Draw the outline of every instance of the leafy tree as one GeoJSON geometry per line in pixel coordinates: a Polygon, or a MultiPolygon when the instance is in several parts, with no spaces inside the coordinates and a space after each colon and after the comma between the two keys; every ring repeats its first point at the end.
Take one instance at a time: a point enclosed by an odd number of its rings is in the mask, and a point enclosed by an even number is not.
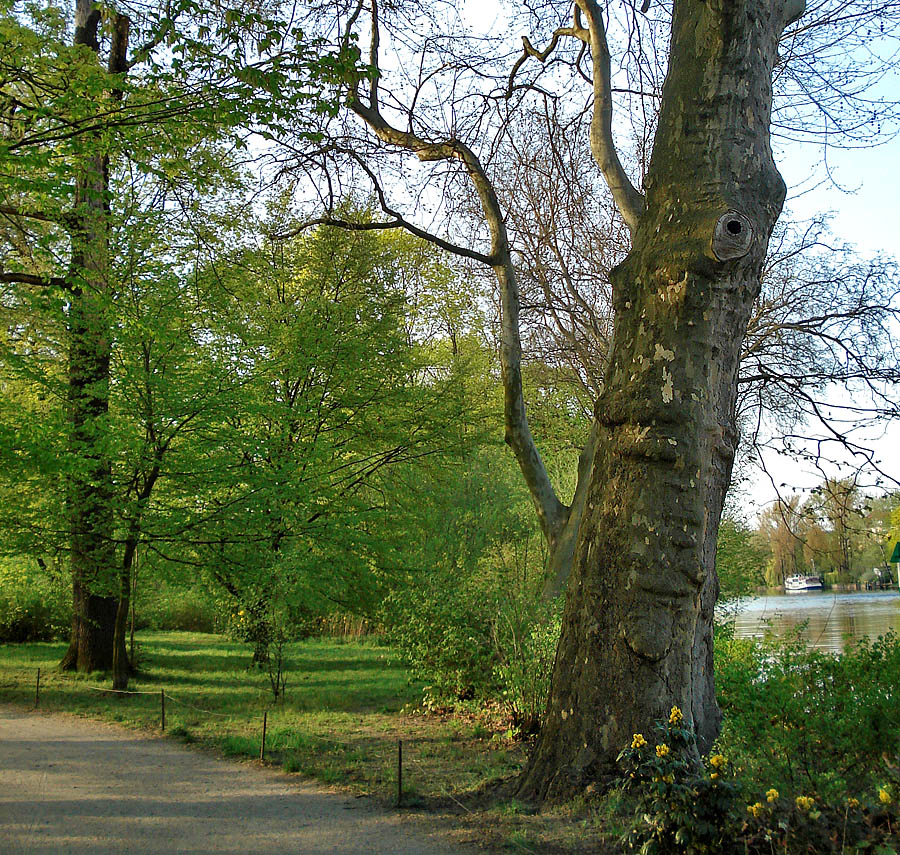
{"type": "Polygon", "coordinates": [[[118,283],[114,280],[111,241],[116,200],[111,183],[112,170],[124,163],[139,174],[181,174],[193,165],[185,155],[201,139],[226,136],[242,144],[234,129],[277,127],[311,101],[325,108],[309,81],[342,73],[329,57],[304,41],[290,19],[264,9],[226,6],[207,11],[192,2],[159,5],[121,4],[114,8],[86,0],[73,4],[71,21],[62,6],[39,7],[7,1],[0,8],[2,88],[0,98],[0,160],[4,164],[0,201],[6,239],[0,280],[26,288],[54,289],[65,302],[68,430],[67,523],[74,603],[72,642],[62,664],[83,671],[114,667],[117,685],[126,679],[124,647],[117,626],[119,574],[115,572],[114,493],[108,424],[112,353],[116,327],[114,306],[118,283]]]}
{"type": "Polygon", "coordinates": [[[804,545],[810,522],[808,516],[803,513],[799,496],[794,495],[786,499],[780,499],[760,514],[759,525],[759,532],[769,547],[770,556],[766,569],[766,583],[771,587],[783,586],[785,577],[799,573],[805,569],[804,552],[804,545]]]}
{"type": "Polygon", "coordinates": [[[766,550],[760,546],[753,530],[742,520],[724,515],[719,530],[716,555],[716,568],[723,597],[733,597],[749,594],[766,582],[765,575],[768,555],[766,550]]]}
{"type": "MultiPolygon", "coordinates": [[[[274,616],[288,628],[335,607],[372,616],[409,553],[407,523],[398,516],[395,469],[408,470],[423,458],[442,459],[465,441],[456,435],[459,405],[454,375],[443,375],[429,348],[418,341],[406,301],[407,286],[437,287],[448,278],[442,265],[420,263],[424,256],[412,243],[366,232],[350,235],[327,227],[276,241],[268,234],[281,227],[270,222],[265,229],[236,229],[239,244],[198,272],[201,291],[207,296],[200,351],[219,370],[225,404],[200,414],[174,450],[164,492],[158,496],[169,543],[155,535],[150,547],[165,560],[195,566],[227,598],[259,662],[265,661],[274,616]]],[[[198,368],[198,377],[208,377],[210,371],[198,368]]]]}

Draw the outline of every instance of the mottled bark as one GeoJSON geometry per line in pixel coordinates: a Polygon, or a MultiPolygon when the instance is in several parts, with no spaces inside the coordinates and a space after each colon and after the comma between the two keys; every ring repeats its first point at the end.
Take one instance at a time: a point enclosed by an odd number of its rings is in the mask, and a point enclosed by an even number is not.
{"type": "Polygon", "coordinates": [[[718,525],[737,442],[735,419],[736,380],[741,340],[758,290],[767,244],[784,199],[784,185],[773,163],[769,140],[772,72],[781,29],[800,11],[769,0],[743,0],[739,2],[679,0],[675,3],[670,60],[643,208],[629,256],[613,271],[615,330],[606,385],[596,405],[598,441],[566,605],[544,729],[520,785],[519,794],[534,801],[565,795],[615,773],[615,758],[636,731],[646,733],[677,704],[698,734],[702,751],[719,731],[712,672],[712,613],[717,592],[714,561],[718,525]]]}

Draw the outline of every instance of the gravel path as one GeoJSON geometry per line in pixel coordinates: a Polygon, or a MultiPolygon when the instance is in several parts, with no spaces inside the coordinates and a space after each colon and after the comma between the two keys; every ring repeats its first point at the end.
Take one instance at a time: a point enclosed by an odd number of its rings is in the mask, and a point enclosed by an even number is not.
{"type": "Polygon", "coordinates": [[[365,800],[336,795],[253,764],[224,761],[164,739],[146,736],[94,721],[36,713],[0,706],[0,854],[5,855],[46,855],[62,853],[77,855],[170,855],[174,853],[230,855],[321,855],[461,855],[461,848],[423,833],[419,823],[405,822],[402,816],[378,809],[365,800]]]}

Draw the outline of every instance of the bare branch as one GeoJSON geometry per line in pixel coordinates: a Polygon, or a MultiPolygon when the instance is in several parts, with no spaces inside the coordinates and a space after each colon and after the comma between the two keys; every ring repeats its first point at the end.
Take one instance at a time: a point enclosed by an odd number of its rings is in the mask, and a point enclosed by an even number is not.
{"type": "Polygon", "coordinates": [[[555,31],[548,46],[543,50],[539,51],[531,43],[527,36],[522,36],[523,48],[523,54],[515,63],[509,75],[506,93],[507,98],[511,97],[514,86],[514,81],[519,70],[529,57],[535,58],[543,65],[555,49],[561,37],[566,36],[577,38],[585,43],[589,42],[589,31],[576,24],[570,27],[560,28],[555,31]]]}
{"type": "Polygon", "coordinates": [[[591,125],[590,139],[592,154],[602,172],[621,215],[633,236],[643,208],[643,196],[632,184],[619,159],[612,136],[612,100],[610,54],[600,8],[595,0],[576,0],[577,7],[585,13],[589,26],[593,74],[594,110],[591,125]]]}
{"type": "MultiPolygon", "coordinates": [[[[357,83],[349,92],[348,106],[384,143],[414,153],[422,162],[455,161],[461,163],[476,190],[491,236],[490,254],[479,259],[493,268],[500,288],[501,314],[500,353],[504,387],[506,441],[514,452],[532,497],[543,532],[551,544],[557,540],[568,517],[568,509],[557,496],[531,433],[526,415],[521,374],[521,344],[519,328],[519,298],[517,281],[502,209],[494,188],[477,156],[468,145],[453,137],[436,141],[427,140],[412,132],[398,129],[385,120],[374,100],[365,105],[360,97],[357,83]]],[[[427,237],[422,229],[412,232],[441,245],[433,236],[427,237]]],[[[373,18],[377,17],[377,7],[374,1],[372,7],[373,18]]],[[[377,33],[377,22],[373,20],[373,34],[377,33]]],[[[373,36],[373,44],[377,47],[377,36],[373,36]]],[[[471,250],[463,255],[472,258],[471,250]]],[[[369,61],[374,65],[376,60],[374,56],[369,61]]]]}
{"type": "Polygon", "coordinates": [[[403,229],[426,241],[431,243],[450,253],[488,265],[492,263],[490,257],[471,249],[452,243],[432,234],[399,216],[387,222],[355,222],[327,215],[305,221],[286,232],[273,236],[277,240],[286,240],[316,226],[329,226],[351,231],[363,231],[403,229]]]}

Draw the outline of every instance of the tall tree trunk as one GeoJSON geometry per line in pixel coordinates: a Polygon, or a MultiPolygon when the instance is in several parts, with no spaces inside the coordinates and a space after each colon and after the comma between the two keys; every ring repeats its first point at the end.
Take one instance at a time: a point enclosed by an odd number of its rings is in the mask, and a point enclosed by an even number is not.
{"type": "MultiPolygon", "coordinates": [[[[113,664],[113,644],[118,598],[115,558],[112,467],[108,439],[108,411],[112,329],[108,270],[109,240],[109,163],[98,138],[84,142],[97,148],[83,159],[81,175],[76,179],[74,212],[71,218],[72,254],[68,278],[70,298],[69,317],[68,391],[70,471],[68,481],[67,512],[70,531],[70,555],[73,584],[73,617],[71,643],[60,667],[80,671],[109,670],[113,664]]],[[[77,0],[75,12],[75,43],[99,53],[100,9],[88,0],[77,0]]]]}
{"type": "Polygon", "coordinates": [[[131,598],[132,578],[132,567],[140,532],[130,532],[125,545],[124,553],[118,581],[119,586],[117,608],[114,620],[114,631],[112,641],[112,653],[113,689],[126,690],[132,668],[132,664],[127,655],[125,642],[131,598]]]}
{"type": "Polygon", "coordinates": [[[770,150],[771,77],[781,29],[803,9],[767,0],[675,0],[669,72],[664,85],[660,119],[646,185],[646,201],[636,225],[632,252],[614,272],[615,333],[606,385],[596,407],[598,439],[564,615],[544,729],[518,788],[531,801],[562,796],[615,774],[615,759],[636,731],[646,733],[677,704],[698,734],[700,751],[708,747],[720,724],[712,674],[712,620],[717,588],[714,566],[716,536],[738,436],[735,423],[736,378],[741,340],[760,284],[760,270],[785,191],[770,150]]]}
{"type": "Polygon", "coordinates": [[[73,584],[73,620],[71,644],[61,666],[81,671],[106,670],[112,666],[112,637],[118,597],[115,585],[111,462],[106,442],[111,341],[106,292],[105,248],[106,236],[96,206],[102,203],[105,184],[105,164],[102,158],[92,158],[93,173],[78,182],[76,201],[82,226],[76,239],[83,244],[73,252],[71,299],[69,314],[69,439],[70,471],[68,481],[67,512],[70,535],[70,555],[73,584]]]}

